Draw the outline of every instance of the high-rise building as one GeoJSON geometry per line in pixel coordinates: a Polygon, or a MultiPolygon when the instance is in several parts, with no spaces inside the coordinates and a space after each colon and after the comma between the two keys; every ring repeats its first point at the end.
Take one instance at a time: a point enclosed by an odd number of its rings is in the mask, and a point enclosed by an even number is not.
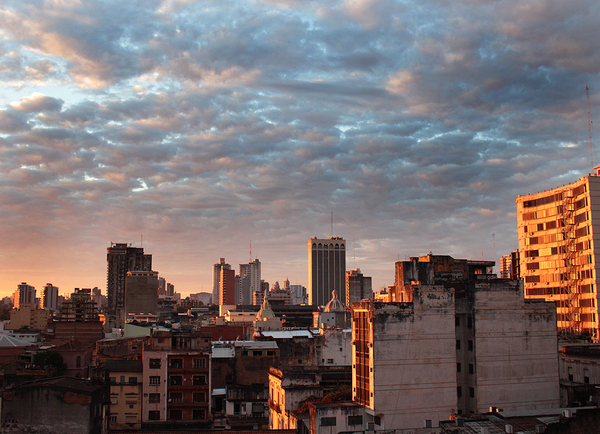
{"type": "Polygon", "coordinates": [[[18,309],[22,303],[32,304],[36,304],[36,292],[35,287],[29,285],[25,282],[21,282],[23,283],[17,285],[17,288],[13,296],[13,308],[18,309]]]}
{"type": "Polygon", "coordinates": [[[125,287],[127,272],[134,271],[152,271],[152,255],[148,254],[144,254],[143,248],[137,248],[129,246],[125,243],[112,244],[107,250],[107,297],[108,301],[107,312],[107,327],[121,327],[124,325],[125,309],[125,287]]]}
{"type": "Polygon", "coordinates": [[[385,303],[369,300],[352,304],[353,378],[353,400],[367,408],[367,422],[373,422],[375,430],[385,430],[438,427],[440,421],[460,414],[487,413],[492,407],[512,411],[558,408],[560,404],[559,369],[556,348],[557,333],[555,308],[551,303],[524,299],[521,280],[499,279],[492,272],[493,262],[456,259],[446,256],[427,255],[396,263],[397,286],[392,291],[401,291],[405,295],[395,294],[396,299],[405,301],[385,303]]]}
{"type": "Polygon", "coordinates": [[[340,300],[346,301],[346,286],[345,282],[346,260],[345,240],[340,237],[332,237],[328,239],[319,239],[315,237],[308,241],[308,256],[309,304],[316,306],[324,306],[330,299],[333,290],[336,290],[339,295],[340,300]]]}
{"type": "Polygon", "coordinates": [[[152,271],[131,271],[127,273],[126,282],[126,289],[125,304],[126,314],[133,316],[137,314],[148,314],[157,315],[158,297],[158,272],[152,271]]]}
{"type": "Polygon", "coordinates": [[[262,290],[261,281],[261,265],[260,260],[256,259],[248,264],[239,264],[239,274],[241,286],[240,301],[239,299],[240,304],[247,305],[253,304],[253,293],[262,290]]]}
{"type": "Polygon", "coordinates": [[[50,283],[48,283],[44,286],[43,293],[43,308],[54,311],[58,311],[58,292],[59,288],[54,286],[50,283]]]}
{"type": "Polygon", "coordinates": [[[595,341],[599,340],[599,312],[598,280],[600,265],[595,251],[600,247],[600,177],[596,173],[581,178],[574,183],[539,193],[516,197],[520,261],[520,274],[524,281],[525,296],[529,298],[542,298],[556,303],[558,328],[561,333],[570,337],[589,337],[595,341]]]}
{"type": "Polygon", "coordinates": [[[346,306],[351,306],[352,303],[361,301],[364,299],[373,299],[372,282],[372,278],[362,274],[360,268],[355,269],[346,272],[346,306]]]}
{"type": "Polygon", "coordinates": [[[219,281],[219,305],[235,305],[235,281],[236,279],[235,270],[223,268],[221,270],[219,281]]]}
{"type": "Polygon", "coordinates": [[[166,284],[166,279],[163,277],[159,277],[158,280],[158,292],[159,296],[163,296],[167,295],[166,284]]]}
{"type": "Polygon", "coordinates": [[[520,279],[519,264],[519,251],[518,249],[508,254],[504,255],[500,258],[500,277],[510,279],[520,279]]]}
{"type": "Polygon", "coordinates": [[[212,286],[213,286],[212,293],[212,304],[220,304],[220,282],[221,270],[225,269],[226,270],[231,270],[231,265],[225,262],[225,258],[220,258],[220,262],[213,265],[212,286]]]}

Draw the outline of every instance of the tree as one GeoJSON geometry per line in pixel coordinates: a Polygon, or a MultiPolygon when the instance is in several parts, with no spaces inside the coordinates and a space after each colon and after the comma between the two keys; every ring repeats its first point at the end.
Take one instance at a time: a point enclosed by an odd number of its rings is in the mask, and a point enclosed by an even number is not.
{"type": "Polygon", "coordinates": [[[67,366],[64,362],[61,354],[55,351],[48,350],[46,351],[40,351],[35,353],[33,359],[33,363],[34,365],[46,368],[56,368],[56,376],[62,375],[67,368],[67,366]]]}

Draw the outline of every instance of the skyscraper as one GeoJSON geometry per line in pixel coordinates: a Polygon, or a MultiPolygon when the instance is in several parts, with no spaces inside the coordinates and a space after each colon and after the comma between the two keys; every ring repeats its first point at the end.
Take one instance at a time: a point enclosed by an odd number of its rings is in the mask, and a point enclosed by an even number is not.
{"type": "Polygon", "coordinates": [[[148,254],[144,254],[143,248],[130,247],[125,243],[112,244],[107,250],[107,296],[108,300],[107,315],[107,327],[122,327],[124,323],[125,313],[125,285],[127,272],[132,271],[152,271],[152,255],[148,254]]]}
{"type": "Polygon", "coordinates": [[[316,306],[325,305],[330,300],[333,289],[337,291],[340,300],[346,301],[346,285],[345,281],[346,261],[345,240],[340,237],[332,237],[328,239],[318,239],[316,237],[308,240],[308,256],[309,304],[316,306]]]}
{"type": "Polygon", "coordinates": [[[234,305],[236,301],[235,298],[235,281],[236,279],[235,270],[228,269],[222,268],[221,271],[219,281],[220,286],[219,289],[219,305],[234,305]]]}
{"type": "Polygon", "coordinates": [[[53,286],[51,283],[47,283],[44,287],[43,292],[43,308],[54,311],[58,311],[58,287],[53,286]]]}
{"type": "Polygon", "coordinates": [[[598,275],[600,268],[595,249],[600,246],[600,177],[596,173],[581,178],[574,183],[539,193],[516,197],[519,245],[520,275],[524,279],[525,297],[530,298],[541,298],[556,302],[558,328],[564,335],[590,337],[595,341],[599,341],[599,316],[598,275]]]}
{"type": "Polygon", "coordinates": [[[212,304],[220,304],[220,282],[221,270],[225,269],[226,270],[231,270],[231,265],[226,263],[224,258],[220,258],[220,262],[213,265],[212,286],[213,284],[212,295],[212,304]]]}
{"type": "Polygon", "coordinates": [[[248,264],[239,264],[239,276],[241,280],[241,292],[240,303],[244,305],[249,305],[253,303],[253,296],[254,292],[261,291],[261,265],[260,260],[256,259],[248,264]]]}
{"type": "Polygon", "coordinates": [[[131,271],[127,273],[126,282],[126,287],[125,306],[127,315],[142,314],[157,314],[158,296],[158,272],[152,271],[131,271]]]}
{"type": "Polygon", "coordinates": [[[18,285],[13,297],[13,305],[15,309],[19,308],[21,304],[26,303],[36,303],[36,292],[35,287],[29,285],[25,282],[18,285]]]}
{"type": "Polygon", "coordinates": [[[357,268],[346,272],[346,306],[351,306],[352,303],[361,301],[364,299],[373,299],[372,282],[371,277],[365,276],[361,273],[360,269],[357,268]]]}

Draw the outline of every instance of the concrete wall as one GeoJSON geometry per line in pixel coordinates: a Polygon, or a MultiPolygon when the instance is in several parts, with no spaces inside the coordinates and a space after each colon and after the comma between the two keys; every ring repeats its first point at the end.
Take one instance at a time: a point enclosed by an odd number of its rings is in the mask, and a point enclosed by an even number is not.
{"type": "Polygon", "coordinates": [[[373,315],[373,334],[375,338],[373,353],[374,387],[374,406],[371,410],[376,414],[383,414],[380,429],[409,428],[423,428],[425,420],[431,420],[433,426],[437,426],[440,420],[445,420],[455,413],[457,406],[456,384],[455,321],[453,291],[442,287],[415,287],[413,294],[413,312],[401,303],[375,304],[373,315]]]}

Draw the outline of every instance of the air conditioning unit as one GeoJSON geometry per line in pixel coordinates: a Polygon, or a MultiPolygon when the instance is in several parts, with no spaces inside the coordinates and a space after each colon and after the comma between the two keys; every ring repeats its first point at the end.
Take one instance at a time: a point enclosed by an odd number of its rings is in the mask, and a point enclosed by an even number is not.
{"type": "Polygon", "coordinates": [[[374,422],[368,422],[367,426],[367,430],[370,431],[374,431],[374,422]]]}
{"type": "Polygon", "coordinates": [[[571,410],[565,409],[564,411],[563,409],[562,416],[566,418],[571,418],[572,416],[571,410]]]}

